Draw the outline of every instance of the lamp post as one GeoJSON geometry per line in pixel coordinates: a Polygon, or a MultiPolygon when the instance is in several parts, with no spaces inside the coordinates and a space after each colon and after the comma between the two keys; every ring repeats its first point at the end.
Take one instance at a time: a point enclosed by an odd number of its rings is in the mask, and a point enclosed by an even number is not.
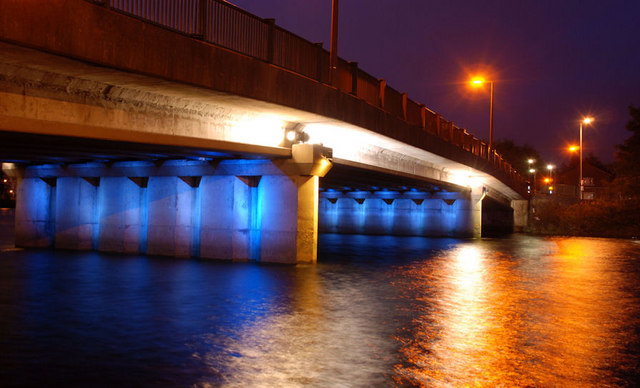
{"type": "Polygon", "coordinates": [[[339,0],[332,0],[332,12],[331,27],[330,50],[330,73],[329,71],[330,79],[330,84],[335,86],[337,83],[337,77],[338,55],[337,53],[338,49],[338,26],[339,4],[339,0]]]}
{"type": "Polygon", "coordinates": [[[494,94],[494,81],[487,81],[481,77],[476,77],[471,80],[471,85],[474,87],[479,87],[488,82],[490,85],[490,116],[489,137],[489,150],[492,151],[493,128],[494,94]]]}
{"type": "MultiPolygon", "coordinates": [[[[550,182],[548,183],[552,184],[549,186],[552,187],[554,181],[553,178],[553,168],[556,166],[549,164],[548,163],[547,168],[549,171],[549,178],[550,182]]],[[[549,188],[549,194],[552,194],[552,188],[549,188]]]]}
{"type": "MultiPolygon", "coordinates": [[[[535,170],[533,167],[533,165],[535,162],[535,160],[531,158],[530,157],[527,161],[530,175],[532,177],[535,170]]],[[[533,195],[534,192],[535,182],[534,180],[531,180],[530,193],[531,194],[533,195]]]]}
{"type": "Polygon", "coordinates": [[[580,188],[580,194],[579,196],[580,200],[583,200],[584,187],[583,174],[583,133],[582,135],[583,128],[583,124],[590,124],[594,119],[590,117],[587,117],[580,121],[579,134],[579,160],[580,188]]]}
{"type": "Polygon", "coordinates": [[[531,173],[533,177],[531,191],[533,196],[535,193],[535,188],[536,174],[536,170],[535,168],[531,168],[529,169],[530,175],[531,173]]]}

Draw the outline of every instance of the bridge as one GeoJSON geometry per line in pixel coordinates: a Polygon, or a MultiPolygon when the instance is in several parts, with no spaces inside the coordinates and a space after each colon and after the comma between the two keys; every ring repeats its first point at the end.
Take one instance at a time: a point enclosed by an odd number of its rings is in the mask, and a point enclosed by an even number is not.
{"type": "Polygon", "coordinates": [[[340,59],[332,80],[329,73],[329,53],[319,44],[309,42],[277,26],[274,20],[262,19],[220,0],[51,0],[46,2],[0,0],[0,157],[4,171],[19,180],[16,210],[16,246],[97,250],[124,253],[290,263],[315,263],[318,232],[474,237],[492,229],[513,230],[526,224],[526,181],[487,144],[359,68],[358,64],[340,59]]]}

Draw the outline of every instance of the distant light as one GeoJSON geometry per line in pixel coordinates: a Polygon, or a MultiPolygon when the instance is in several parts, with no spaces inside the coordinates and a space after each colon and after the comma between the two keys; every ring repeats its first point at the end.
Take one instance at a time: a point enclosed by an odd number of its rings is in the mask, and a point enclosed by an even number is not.
{"type": "Polygon", "coordinates": [[[544,181],[545,183],[549,183],[551,181],[550,178],[545,178],[544,181]]]}
{"type": "Polygon", "coordinates": [[[568,150],[571,152],[575,152],[579,150],[579,147],[574,145],[570,146],[569,146],[568,150]]]}
{"type": "Polygon", "coordinates": [[[553,186],[549,186],[549,191],[552,192],[553,188],[553,186]]]}
{"type": "Polygon", "coordinates": [[[547,164],[547,169],[550,170],[551,170],[555,167],[553,165],[549,164],[548,166],[547,164]]]}
{"type": "Polygon", "coordinates": [[[530,173],[535,173],[536,170],[532,168],[530,169],[529,170],[530,173]]]}
{"type": "Polygon", "coordinates": [[[594,119],[590,117],[587,117],[583,119],[583,123],[585,124],[589,124],[594,121],[594,119]]]}
{"type": "Polygon", "coordinates": [[[7,183],[9,181],[7,179],[3,179],[3,183],[7,183]]]}
{"type": "Polygon", "coordinates": [[[533,159],[528,159],[528,163],[531,164],[532,164],[536,161],[533,159]]]}
{"type": "Polygon", "coordinates": [[[13,190],[9,190],[9,193],[12,194],[15,192],[13,190]]]}

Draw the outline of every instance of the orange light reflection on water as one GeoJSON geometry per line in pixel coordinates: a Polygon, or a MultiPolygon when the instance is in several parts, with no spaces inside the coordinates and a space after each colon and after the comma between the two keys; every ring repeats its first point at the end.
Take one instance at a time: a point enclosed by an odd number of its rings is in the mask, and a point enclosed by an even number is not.
{"type": "Polygon", "coordinates": [[[616,278],[621,272],[614,262],[606,260],[606,255],[616,255],[598,239],[555,239],[547,241],[548,254],[529,259],[493,252],[489,255],[477,244],[459,247],[432,261],[405,268],[403,274],[412,284],[413,297],[423,297],[423,313],[413,319],[412,327],[401,329],[397,339],[401,345],[402,362],[396,365],[395,383],[428,386],[544,386],[591,385],[604,381],[616,382],[610,370],[615,370],[615,359],[611,356],[624,351],[625,340],[620,333],[629,332],[617,318],[616,313],[624,310],[624,301],[631,296],[616,286],[616,278]]]}

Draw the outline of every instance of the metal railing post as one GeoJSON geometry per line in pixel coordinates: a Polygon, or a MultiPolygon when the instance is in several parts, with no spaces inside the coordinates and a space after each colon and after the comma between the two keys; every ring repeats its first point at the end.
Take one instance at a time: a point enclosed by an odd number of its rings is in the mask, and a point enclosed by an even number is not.
{"type": "Polygon", "coordinates": [[[384,109],[385,105],[385,100],[386,84],[386,80],[382,79],[378,79],[379,85],[379,106],[384,109]]]}
{"type": "Polygon", "coordinates": [[[274,59],[274,46],[275,24],[275,19],[264,19],[267,23],[268,27],[267,40],[267,62],[272,63],[273,63],[274,59]]]}
{"type": "Polygon", "coordinates": [[[323,68],[324,70],[323,61],[323,56],[324,52],[322,43],[315,43],[316,49],[317,60],[316,77],[317,81],[321,83],[323,82],[323,68]]]}
{"type": "Polygon", "coordinates": [[[401,94],[402,100],[402,104],[403,118],[406,122],[407,118],[407,105],[408,97],[406,92],[401,94]]]}
{"type": "Polygon", "coordinates": [[[351,94],[356,95],[357,97],[358,83],[358,62],[349,62],[351,69],[352,82],[351,89],[351,94]]]}
{"type": "Polygon", "coordinates": [[[198,9],[198,30],[197,37],[201,39],[206,40],[207,36],[207,0],[199,0],[198,9]]]}

